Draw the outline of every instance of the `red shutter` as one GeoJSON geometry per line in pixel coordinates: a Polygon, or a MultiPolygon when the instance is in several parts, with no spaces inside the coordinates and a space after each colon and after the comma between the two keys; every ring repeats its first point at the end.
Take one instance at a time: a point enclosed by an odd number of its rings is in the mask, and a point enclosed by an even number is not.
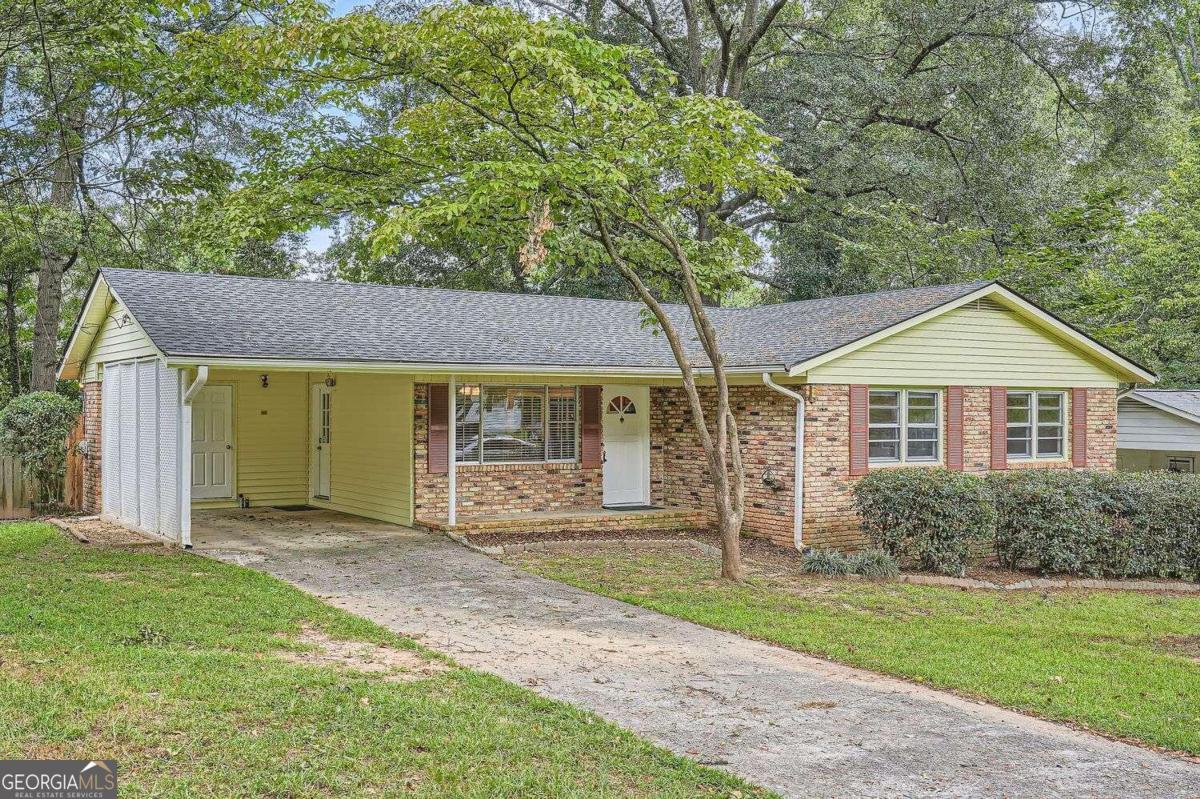
{"type": "Polygon", "coordinates": [[[994,470],[1003,470],[1007,468],[1007,388],[1000,386],[993,386],[990,390],[991,408],[990,412],[991,420],[990,428],[991,448],[990,468],[994,470]]]}
{"type": "Polygon", "coordinates": [[[1073,466],[1077,468],[1086,468],[1087,462],[1088,438],[1087,434],[1088,392],[1086,388],[1073,388],[1071,399],[1071,437],[1072,459],[1073,466]]]}
{"type": "Polygon", "coordinates": [[[448,421],[449,401],[447,384],[428,384],[428,431],[427,466],[429,474],[444,474],[448,472],[448,452],[449,440],[448,421]]]}
{"type": "Polygon", "coordinates": [[[865,385],[850,385],[849,390],[849,430],[850,464],[849,472],[851,476],[860,476],[867,474],[869,461],[868,450],[868,423],[869,387],[865,385]]]}
{"type": "Polygon", "coordinates": [[[963,447],[963,408],[964,386],[948,386],[946,397],[946,464],[949,469],[958,470],[963,470],[964,466],[963,447]]]}
{"type": "Polygon", "coordinates": [[[581,467],[586,468],[599,468],[601,464],[602,431],[601,426],[602,421],[601,412],[601,386],[580,386],[580,392],[581,410],[580,414],[582,435],[581,448],[581,467]]]}

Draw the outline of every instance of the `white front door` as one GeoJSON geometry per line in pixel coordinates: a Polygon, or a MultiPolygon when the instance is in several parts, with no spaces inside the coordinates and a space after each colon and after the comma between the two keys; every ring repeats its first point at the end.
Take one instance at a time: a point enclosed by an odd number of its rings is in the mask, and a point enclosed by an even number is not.
{"type": "Polygon", "coordinates": [[[233,442],[232,429],[233,387],[226,385],[209,385],[201,389],[192,403],[192,474],[191,478],[192,498],[231,498],[233,494],[233,442]]]}
{"type": "Polygon", "coordinates": [[[605,385],[602,391],[603,483],[603,501],[605,506],[649,505],[649,389],[645,386],[633,386],[605,385]]]}
{"type": "Polygon", "coordinates": [[[328,500],[330,496],[330,488],[332,441],[331,433],[332,419],[332,387],[319,384],[312,387],[312,427],[310,439],[313,445],[311,463],[312,497],[328,500]]]}

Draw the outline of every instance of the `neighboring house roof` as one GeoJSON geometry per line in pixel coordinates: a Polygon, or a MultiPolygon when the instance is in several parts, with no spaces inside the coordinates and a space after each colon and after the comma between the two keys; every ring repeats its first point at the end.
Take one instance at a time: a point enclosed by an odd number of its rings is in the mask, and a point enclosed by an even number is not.
{"type": "Polygon", "coordinates": [[[1200,424],[1200,390],[1152,389],[1135,389],[1121,395],[1120,400],[1130,399],[1166,412],[1194,423],[1200,424]]]}
{"type": "MultiPolygon", "coordinates": [[[[641,303],[556,296],[497,293],[140,270],[102,269],[97,279],[126,307],[166,359],[285,361],[297,363],[337,362],[671,371],[678,369],[666,340],[644,324],[648,314],[641,303]]],[[[997,295],[1039,321],[1134,379],[1153,379],[1153,375],[1039,309],[997,283],[975,282],[898,290],[746,308],[713,308],[708,311],[719,335],[729,369],[785,372],[845,350],[979,297],[997,295]]],[[[670,305],[667,310],[678,322],[691,356],[699,367],[707,365],[684,305],[670,305]]],[[[88,344],[78,322],[60,370],[67,376],[87,356],[88,344]]]]}

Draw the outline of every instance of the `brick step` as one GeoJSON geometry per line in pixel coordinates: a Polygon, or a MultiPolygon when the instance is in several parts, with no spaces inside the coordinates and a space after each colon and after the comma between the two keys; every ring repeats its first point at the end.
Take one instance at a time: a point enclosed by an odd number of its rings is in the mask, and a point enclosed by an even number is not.
{"type": "Polygon", "coordinates": [[[416,518],[414,522],[416,526],[440,532],[451,530],[462,533],[477,532],[540,532],[639,529],[689,529],[702,525],[703,514],[696,511],[663,509],[665,510],[584,513],[567,515],[550,515],[526,514],[500,518],[482,518],[460,517],[456,526],[452,529],[443,518],[416,518]]]}

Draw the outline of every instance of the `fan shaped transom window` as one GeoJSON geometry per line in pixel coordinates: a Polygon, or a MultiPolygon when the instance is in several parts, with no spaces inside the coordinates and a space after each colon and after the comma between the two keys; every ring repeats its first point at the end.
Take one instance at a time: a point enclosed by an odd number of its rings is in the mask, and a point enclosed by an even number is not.
{"type": "Polygon", "coordinates": [[[629,397],[622,395],[618,395],[609,401],[606,412],[623,416],[636,415],[637,412],[635,403],[629,397]]]}

